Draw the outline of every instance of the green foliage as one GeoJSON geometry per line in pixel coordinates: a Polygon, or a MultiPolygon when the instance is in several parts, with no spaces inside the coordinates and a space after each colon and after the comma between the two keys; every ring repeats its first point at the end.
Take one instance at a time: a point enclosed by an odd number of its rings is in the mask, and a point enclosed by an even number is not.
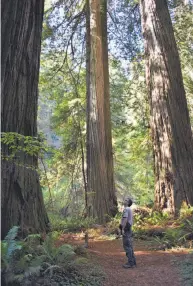
{"type": "MultiPolygon", "coordinates": [[[[59,70],[56,77],[53,76],[54,72],[54,66],[57,60],[60,65],[60,58],[57,57],[62,55],[56,53],[56,54],[46,55],[48,54],[42,55],[42,67],[40,75],[40,82],[41,100],[50,111],[52,108],[52,114],[50,122],[43,124],[40,119],[39,123],[42,129],[48,124],[46,132],[51,132],[52,129],[60,139],[61,143],[59,149],[55,150],[45,161],[47,172],[46,176],[42,171],[41,182],[44,189],[44,194],[47,204],[51,192],[53,200],[52,206],[55,210],[59,210],[66,205],[70,204],[71,210],[76,211],[71,215],[75,215],[77,209],[79,209],[79,213],[84,209],[84,184],[82,174],[82,163],[81,159],[82,155],[82,145],[84,153],[85,153],[85,97],[86,92],[85,79],[85,70],[83,69],[73,71],[70,62],[64,64],[64,70],[59,70]],[[48,181],[49,183],[50,191],[48,188],[48,181]],[[79,205],[75,204],[79,200],[79,205]]],[[[44,128],[41,130],[45,132],[44,128]]]]}
{"type": "Polygon", "coordinates": [[[179,243],[181,235],[182,235],[182,229],[178,228],[173,228],[175,229],[170,228],[165,231],[164,239],[163,237],[164,242],[166,242],[166,246],[167,244],[169,248],[176,246],[174,247],[176,247],[180,245],[179,243]]]}
{"type": "Polygon", "coordinates": [[[180,213],[180,217],[181,219],[185,218],[185,219],[190,217],[190,219],[193,215],[193,207],[189,207],[185,206],[181,208],[180,213]]]}
{"type": "Polygon", "coordinates": [[[22,247],[21,243],[15,240],[16,237],[18,233],[19,227],[17,226],[13,226],[9,231],[6,237],[5,236],[5,240],[1,242],[1,258],[3,263],[5,267],[7,267],[12,258],[13,255],[16,250],[21,250],[22,248],[22,247]]]}
{"type": "Polygon", "coordinates": [[[180,5],[175,11],[175,15],[174,30],[180,56],[184,85],[186,93],[190,115],[191,123],[193,127],[193,103],[192,99],[193,89],[193,76],[192,72],[193,68],[193,24],[192,9],[191,5],[189,6],[180,5]]]}
{"type": "Polygon", "coordinates": [[[186,228],[187,229],[191,232],[193,233],[193,218],[192,221],[188,219],[185,220],[185,225],[184,225],[186,228]]]}
{"type": "Polygon", "coordinates": [[[180,245],[179,240],[180,234],[179,229],[168,229],[163,233],[164,235],[160,237],[158,236],[154,236],[154,240],[159,244],[159,248],[162,250],[169,249],[173,247],[179,247],[180,245]]]}
{"type": "Polygon", "coordinates": [[[13,157],[20,151],[24,152],[29,155],[37,155],[41,152],[39,151],[44,151],[45,153],[46,147],[40,140],[42,138],[38,138],[29,136],[25,136],[18,133],[12,132],[2,132],[1,135],[1,142],[6,145],[8,146],[11,151],[11,156],[13,157]]]}
{"type": "Polygon", "coordinates": [[[59,247],[54,247],[53,238],[49,236],[48,236],[44,242],[42,248],[44,252],[47,257],[47,261],[54,264],[58,264],[62,263],[63,265],[65,264],[69,264],[75,255],[75,253],[72,246],[71,245],[65,244],[59,247]]]}
{"type": "Polygon", "coordinates": [[[156,212],[154,210],[150,216],[145,218],[144,220],[144,224],[145,223],[156,226],[157,225],[161,226],[165,225],[168,221],[169,220],[169,216],[168,213],[156,212]]]}
{"type": "Polygon", "coordinates": [[[134,224],[133,229],[135,237],[141,239],[148,240],[149,237],[153,237],[155,241],[159,246],[159,249],[164,249],[175,247],[185,247],[187,248],[192,247],[193,231],[193,218],[191,212],[187,207],[183,207],[181,211],[181,216],[177,219],[175,219],[167,213],[153,212],[147,209],[136,209],[134,212],[134,224]]]}
{"type": "Polygon", "coordinates": [[[118,226],[119,226],[122,215],[119,211],[114,218],[112,218],[110,222],[108,222],[106,227],[107,229],[107,233],[111,235],[112,234],[117,234],[118,230],[118,226]]]}
{"type": "Polygon", "coordinates": [[[1,135],[1,142],[3,146],[3,151],[1,155],[2,159],[5,160],[14,162],[16,165],[27,168],[35,169],[37,167],[27,164],[24,159],[22,154],[24,154],[28,156],[43,157],[47,151],[48,152],[49,152],[53,149],[47,145],[44,139],[40,133],[38,137],[26,136],[20,134],[15,132],[2,132],[1,135]]]}
{"type": "Polygon", "coordinates": [[[127,74],[122,67],[120,62],[113,60],[110,64],[110,77],[111,99],[112,116],[113,138],[113,147],[115,151],[115,155],[114,160],[116,185],[119,198],[129,194],[133,196],[138,204],[147,204],[151,202],[153,197],[153,187],[154,183],[153,174],[151,149],[151,145],[148,127],[149,115],[145,83],[144,68],[142,58],[140,55],[130,63],[129,80],[127,74]]]}
{"type": "MultiPolygon", "coordinates": [[[[58,239],[60,234],[57,232],[53,232],[46,236],[45,240],[42,245],[39,240],[40,236],[37,234],[31,235],[23,241],[14,241],[17,234],[18,228],[15,227],[9,231],[6,239],[9,241],[9,251],[11,247],[11,254],[9,253],[9,258],[6,265],[2,264],[2,268],[3,278],[6,284],[9,283],[13,283],[21,285],[35,285],[42,282],[42,278],[46,285],[54,285],[54,283],[61,281],[62,285],[94,285],[101,285],[104,276],[99,268],[93,267],[90,262],[85,256],[87,251],[81,252],[79,250],[77,257],[77,249],[68,244],[64,244],[58,247],[54,246],[58,239]],[[17,246],[18,242],[23,248],[19,248],[19,252],[17,252],[18,248],[17,246]],[[81,261],[81,254],[85,257],[81,261]],[[15,243],[14,250],[13,250],[13,242],[15,243]],[[11,241],[12,245],[10,246],[11,241]]],[[[6,254],[8,252],[4,251],[2,252],[6,254]]]]}
{"type": "Polygon", "coordinates": [[[95,219],[91,218],[84,218],[80,216],[76,217],[71,217],[63,219],[57,215],[55,215],[55,216],[50,213],[49,217],[51,225],[52,230],[54,231],[73,232],[84,231],[84,230],[89,228],[90,227],[95,223],[95,219]]]}

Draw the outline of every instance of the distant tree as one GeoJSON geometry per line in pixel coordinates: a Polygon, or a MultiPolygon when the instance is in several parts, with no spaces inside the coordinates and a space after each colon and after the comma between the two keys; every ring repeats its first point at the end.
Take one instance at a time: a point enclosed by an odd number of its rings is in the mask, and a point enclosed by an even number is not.
{"type": "MultiPolygon", "coordinates": [[[[1,28],[2,32],[2,70],[1,74],[2,88],[2,132],[14,132],[26,136],[37,137],[37,113],[38,91],[38,83],[41,43],[42,23],[43,18],[44,0],[29,0],[17,1],[3,0],[1,5],[2,13],[2,24],[1,28]]],[[[15,160],[2,160],[2,218],[1,222],[2,228],[2,236],[3,238],[10,228],[15,225],[20,225],[22,229],[31,228],[32,232],[46,231],[48,224],[48,218],[44,206],[42,192],[40,186],[38,174],[36,170],[38,159],[36,155],[29,155],[21,151],[16,154],[15,160]]],[[[8,157],[10,153],[10,149],[3,143],[2,150],[4,157],[8,157]]]]}
{"type": "Polygon", "coordinates": [[[89,55],[89,64],[87,60],[87,64],[87,86],[87,98],[88,102],[87,109],[88,114],[87,121],[87,173],[89,202],[88,204],[92,215],[98,218],[99,222],[103,223],[107,220],[108,216],[114,216],[117,211],[117,202],[115,194],[113,163],[112,141],[109,92],[108,52],[107,41],[107,2],[102,0],[90,0],[90,28],[87,21],[87,31],[90,30],[90,39],[87,34],[87,46],[90,41],[90,52],[87,47],[87,58],[89,55]]]}
{"type": "Polygon", "coordinates": [[[149,95],[149,100],[151,111],[151,119],[150,121],[154,152],[155,174],[155,207],[158,209],[169,208],[174,214],[179,209],[183,200],[192,205],[193,205],[193,140],[186,98],[182,78],[180,62],[174,34],[166,0],[161,1],[157,0],[140,0],[141,9],[142,25],[144,40],[146,59],[146,78],[149,95]]]}

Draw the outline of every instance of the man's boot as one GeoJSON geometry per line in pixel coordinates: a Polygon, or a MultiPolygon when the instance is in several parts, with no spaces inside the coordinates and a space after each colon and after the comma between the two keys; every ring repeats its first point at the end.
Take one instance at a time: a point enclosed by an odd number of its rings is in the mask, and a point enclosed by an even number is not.
{"type": "Polygon", "coordinates": [[[134,265],[130,265],[130,263],[127,263],[123,265],[123,268],[127,269],[128,268],[134,268],[134,265]]]}

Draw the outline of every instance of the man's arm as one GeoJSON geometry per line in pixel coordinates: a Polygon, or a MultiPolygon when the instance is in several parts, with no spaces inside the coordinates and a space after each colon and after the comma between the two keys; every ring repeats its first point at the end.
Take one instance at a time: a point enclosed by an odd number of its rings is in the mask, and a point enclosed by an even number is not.
{"type": "Polygon", "coordinates": [[[122,226],[123,231],[124,230],[127,223],[128,218],[127,217],[123,217],[122,220],[121,224],[122,226]]]}
{"type": "Polygon", "coordinates": [[[128,209],[124,209],[123,216],[121,220],[122,232],[122,234],[124,234],[124,230],[128,221],[128,217],[129,213],[128,215],[128,209]]]}

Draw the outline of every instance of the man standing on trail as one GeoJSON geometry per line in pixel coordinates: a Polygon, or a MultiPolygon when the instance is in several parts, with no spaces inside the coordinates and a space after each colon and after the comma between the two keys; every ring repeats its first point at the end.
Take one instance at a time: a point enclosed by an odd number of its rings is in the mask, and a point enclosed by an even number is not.
{"type": "Polygon", "coordinates": [[[129,198],[128,198],[124,200],[124,208],[121,221],[119,228],[122,230],[123,246],[124,249],[128,258],[128,262],[122,266],[125,268],[133,268],[135,265],[136,267],[136,260],[134,254],[132,243],[132,230],[133,220],[133,216],[131,208],[130,208],[132,204],[132,200],[129,198]]]}

